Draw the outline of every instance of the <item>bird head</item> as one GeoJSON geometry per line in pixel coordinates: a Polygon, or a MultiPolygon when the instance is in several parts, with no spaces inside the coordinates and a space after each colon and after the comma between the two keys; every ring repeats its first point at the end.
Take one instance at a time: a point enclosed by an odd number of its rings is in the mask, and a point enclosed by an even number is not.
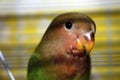
{"type": "Polygon", "coordinates": [[[88,55],[92,49],[94,45],[94,38],[96,37],[94,37],[96,30],[96,26],[93,20],[89,17],[83,14],[79,13],[66,13],[61,15],[60,15],[55,18],[52,22],[48,28],[47,33],[46,31],[46,35],[47,36],[43,37],[52,42],[56,42],[56,48],[57,46],[58,50],[62,51],[61,53],[67,52],[65,53],[68,55],[70,55],[76,57],[80,57],[86,55],[88,55]]]}

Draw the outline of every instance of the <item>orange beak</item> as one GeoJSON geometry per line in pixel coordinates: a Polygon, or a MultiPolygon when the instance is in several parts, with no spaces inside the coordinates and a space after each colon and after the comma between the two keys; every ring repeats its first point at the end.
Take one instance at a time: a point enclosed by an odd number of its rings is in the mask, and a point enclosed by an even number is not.
{"type": "Polygon", "coordinates": [[[85,48],[85,50],[87,53],[88,55],[94,46],[94,40],[85,40],[85,38],[83,37],[79,38],[81,39],[77,38],[77,45],[78,49],[83,51],[85,48]]]}

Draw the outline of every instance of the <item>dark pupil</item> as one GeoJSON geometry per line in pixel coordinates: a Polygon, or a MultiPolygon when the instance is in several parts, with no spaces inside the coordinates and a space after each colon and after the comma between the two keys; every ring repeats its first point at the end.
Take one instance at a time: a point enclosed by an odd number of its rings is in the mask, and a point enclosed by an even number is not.
{"type": "Polygon", "coordinates": [[[67,29],[71,29],[72,27],[72,22],[67,22],[66,21],[65,26],[67,29]]]}
{"type": "Polygon", "coordinates": [[[94,33],[92,32],[90,36],[93,38],[94,38],[94,33]]]}

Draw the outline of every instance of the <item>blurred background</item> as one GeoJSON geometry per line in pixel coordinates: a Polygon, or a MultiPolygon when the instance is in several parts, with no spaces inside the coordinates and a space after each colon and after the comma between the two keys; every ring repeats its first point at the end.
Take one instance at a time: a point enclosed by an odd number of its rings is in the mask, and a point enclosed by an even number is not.
{"type": "MultiPolygon", "coordinates": [[[[96,43],[94,48],[91,53],[92,63],[92,72],[93,76],[91,77],[97,80],[119,80],[120,78],[120,27],[120,0],[55,0],[5,0],[0,0],[0,50],[2,51],[5,58],[16,80],[26,80],[27,68],[27,64],[32,53],[37,45],[40,41],[44,33],[48,26],[55,16],[67,12],[79,12],[84,13],[91,17],[96,23],[97,27],[96,38],[96,43]]],[[[0,62],[0,80],[10,80],[10,79],[1,61],[0,62]]]]}

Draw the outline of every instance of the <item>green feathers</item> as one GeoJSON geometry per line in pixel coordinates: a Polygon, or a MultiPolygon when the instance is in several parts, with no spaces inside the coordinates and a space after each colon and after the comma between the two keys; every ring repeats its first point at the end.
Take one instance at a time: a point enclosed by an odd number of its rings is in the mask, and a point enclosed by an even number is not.
{"type": "Polygon", "coordinates": [[[28,65],[28,69],[27,80],[89,80],[90,78],[90,73],[91,69],[89,51],[93,48],[94,44],[94,38],[95,30],[94,28],[96,27],[95,24],[91,18],[85,15],[78,13],[66,13],[56,17],[51,23],[44,35],[41,41],[38,46],[35,50],[29,61],[28,65]]]}

